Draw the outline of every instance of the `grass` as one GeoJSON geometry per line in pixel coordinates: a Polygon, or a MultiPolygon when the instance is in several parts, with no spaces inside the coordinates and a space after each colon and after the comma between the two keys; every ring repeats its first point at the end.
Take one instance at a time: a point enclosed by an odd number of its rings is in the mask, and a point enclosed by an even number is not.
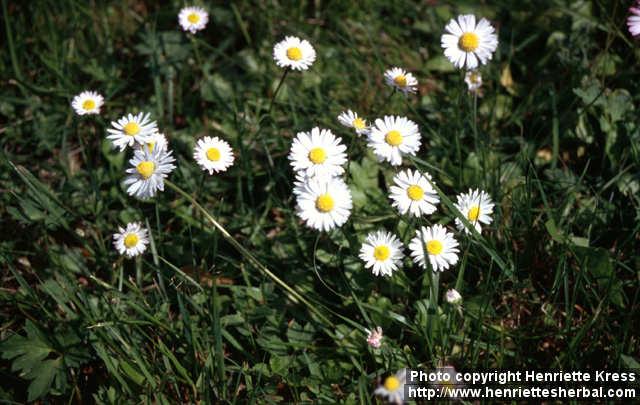
{"type": "Polygon", "coordinates": [[[207,5],[212,18],[206,30],[192,37],[179,31],[175,18],[182,2],[127,1],[91,4],[75,0],[15,2],[2,0],[2,49],[0,69],[0,267],[3,281],[0,291],[0,398],[17,402],[44,398],[56,402],[331,402],[372,403],[379,379],[405,366],[430,368],[449,363],[459,370],[494,368],[612,369],[638,367],[640,183],[637,61],[639,45],[625,31],[626,5],[599,0],[491,1],[367,2],[360,6],[346,2],[235,2],[231,5],[207,5]],[[383,227],[399,235],[407,245],[417,226],[439,222],[453,228],[455,194],[477,187],[487,190],[497,204],[493,224],[481,235],[461,236],[461,262],[435,279],[406,259],[404,268],[391,278],[376,278],[364,269],[356,254],[367,232],[383,227]],[[355,208],[346,226],[322,235],[305,227],[294,214],[293,176],[286,156],[293,136],[314,126],[330,128],[349,146],[348,177],[355,208]],[[398,215],[386,197],[395,169],[376,162],[363,141],[337,123],[336,116],[348,107],[371,119],[388,114],[405,115],[419,124],[424,142],[417,156],[404,165],[431,172],[444,200],[435,215],[412,221],[398,215]],[[127,154],[114,151],[104,135],[109,122],[130,111],[150,111],[168,137],[178,162],[169,187],[150,203],[135,201],[121,187],[127,154]],[[448,19],[466,11],[487,17],[498,27],[500,44],[493,61],[483,68],[483,94],[477,99],[467,93],[463,78],[442,55],[439,38],[448,19]],[[289,74],[273,100],[283,72],[271,60],[272,45],[286,34],[307,38],[318,50],[318,60],[308,72],[289,74]],[[195,140],[207,134],[228,140],[236,152],[236,164],[225,174],[205,176],[190,157],[195,140]],[[150,251],[138,260],[123,260],[112,247],[112,234],[127,221],[145,221],[154,239],[150,251]],[[405,98],[384,86],[382,71],[400,65],[417,75],[420,95],[405,98]],[[108,99],[100,117],[75,117],[70,99],[86,88],[99,90],[108,99]],[[384,345],[378,350],[367,348],[364,329],[384,328],[384,345]],[[445,303],[441,295],[454,286],[465,299],[460,312],[445,303]]]}

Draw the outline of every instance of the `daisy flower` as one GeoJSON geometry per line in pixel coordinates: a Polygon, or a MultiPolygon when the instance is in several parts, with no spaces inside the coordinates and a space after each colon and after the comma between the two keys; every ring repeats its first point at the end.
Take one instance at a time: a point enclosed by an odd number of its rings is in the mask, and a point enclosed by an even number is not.
{"type": "Polygon", "coordinates": [[[164,134],[157,132],[149,136],[144,144],[136,144],[136,148],[139,149],[145,148],[145,147],[151,151],[153,151],[155,147],[164,149],[168,147],[168,142],[164,134]]]}
{"type": "Polygon", "coordinates": [[[464,80],[468,87],[469,92],[477,92],[483,84],[482,77],[479,71],[475,70],[471,70],[466,72],[464,80]]]}
{"type": "Polygon", "coordinates": [[[401,263],[403,256],[402,250],[403,246],[396,236],[386,231],[376,231],[368,234],[361,248],[359,257],[365,262],[365,267],[371,270],[373,274],[377,276],[381,274],[391,276],[401,263]]]}
{"type": "Polygon", "coordinates": [[[179,23],[183,30],[194,34],[198,31],[204,29],[208,22],[208,14],[203,8],[199,7],[186,7],[181,9],[179,13],[178,18],[179,23]]]}
{"type": "Polygon", "coordinates": [[[379,326],[372,330],[366,330],[367,334],[367,342],[370,346],[374,348],[378,348],[381,346],[381,342],[383,337],[383,333],[382,328],[379,326]]]}
{"type": "Polygon", "coordinates": [[[273,51],[273,57],[279,67],[289,68],[295,70],[306,70],[312,65],[316,58],[316,52],[309,42],[292,36],[288,36],[283,40],[275,45],[273,51]]]}
{"type": "Polygon", "coordinates": [[[380,161],[388,161],[394,166],[399,166],[402,162],[402,156],[407,154],[414,155],[420,147],[421,142],[418,126],[412,121],[405,117],[389,116],[385,116],[384,119],[376,119],[375,124],[370,130],[368,138],[368,144],[380,161]]]}
{"type": "MultiPolygon", "coordinates": [[[[457,201],[454,205],[467,219],[473,225],[479,234],[482,229],[480,223],[488,225],[492,222],[491,214],[493,213],[494,204],[490,196],[485,192],[481,190],[472,190],[470,189],[468,193],[463,193],[457,196],[457,201]]],[[[466,233],[470,233],[470,231],[460,219],[456,217],[455,221],[457,228],[462,231],[463,229],[466,233]]]]}
{"type": "Polygon", "coordinates": [[[101,106],[104,104],[104,100],[103,96],[96,92],[92,91],[84,91],[74,97],[71,104],[75,111],[78,115],[93,114],[99,114],[101,106]]]}
{"type": "Polygon", "coordinates": [[[640,8],[637,7],[640,5],[637,1],[634,2],[636,7],[630,7],[629,12],[633,14],[628,17],[627,22],[628,28],[631,35],[636,36],[640,35],[640,8]]]}
{"type": "Polygon", "coordinates": [[[359,135],[364,134],[368,132],[368,128],[366,124],[366,120],[358,116],[358,114],[350,110],[346,110],[348,111],[343,112],[338,116],[338,120],[343,126],[355,129],[356,133],[359,135]]]}
{"type": "Polygon", "coordinates": [[[350,191],[344,181],[339,178],[310,178],[302,185],[300,189],[293,191],[297,198],[297,213],[299,217],[305,221],[306,225],[314,229],[325,231],[338,227],[344,224],[350,216],[350,212],[352,208],[352,199],[350,191]]]}
{"type": "Polygon", "coordinates": [[[392,87],[401,91],[406,95],[409,93],[415,93],[417,90],[417,80],[412,74],[407,72],[403,69],[398,67],[394,67],[385,71],[384,76],[386,84],[392,87]]]}
{"type": "Polygon", "coordinates": [[[305,172],[296,172],[295,175],[295,179],[293,185],[293,191],[294,195],[298,196],[304,189],[304,186],[306,182],[311,178],[307,176],[305,172]]]}
{"type": "Polygon", "coordinates": [[[428,269],[425,260],[425,255],[429,257],[430,265],[434,272],[443,271],[456,264],[458,260],[458,243],[451,233],[442,225],[436,224],[430,227],[421,227],[421,229],[416,231],[416,236],[411,242],[409,246],[413,260],[423,268],[428,269]]]}
{"type": "Polygon", "coordinates": [[[448,303],[452,305],[457,305],[461,303],[462,301],[462,297],[458,291],[454,289],[450,289],[445,293],[445,298],[448,303]]]}
{"type": "Polygon", "coordinates": [[[128,223],[126,229],[121,227],[118,228],[118,233],[113,234],[114,246],[121,255],[125,255],[130,258],[142,254],[146,249],[149,242],[146,229],[142,227],[140,223],[134,222],[136,223],[128,223]]]}
{"type": "Polygon", "coordinates": [[[476,24],[476,17],[473,15],[461,15],[456,19],[451,19],[445,28],[446,33],[442,35],[441,41],[441,45],[444,49],[445,56],[458,68],[465,68],[472,70],[491,59],[493,52],[497,49],[498,41],[497,36],[493,27],[487,20],[483,18],[476,24]]]}
{"type": "Polygon", "coordinates": [[[395,185],[390,187],[390,198],[393,200],[392,205],[397,208],[402,215],[409,213],[411,215],[418,217],[422,215],[429,215],[436,211],[436,206],[439,202],[439,197],[431,184],[432,178],[430,174],[426,173],[423,174],[418,171],[414,171],[408,170],[399,172],[393,179],[395,185]]]}
{"type": "Polygon", "coordinates": [[[123,185],[127,187],[127,193],[138,198],[145,199],[156,196],[157,190],[164,191],[164,180],[175,167],[172,163],[176,160],[171,155],[171,151],[161,148],[154,148],[150,151],[149,147],[135,150],[133,158],[129,161],[132,166],[125,171],[129,174],[124,180],[123,185]]]}
{"type": "Polygon", "coordinates": [[[327,129],[322,129],[315,127],[309,132],[299,132],[293,142],[290,150],[289,159],[293,168],[296,172],[303,172],[308,176],[328,177],[340,175],[344,172],[343,166],[346,162],[346,146],[341,143],[341,139],[333,135],[331,131],[327,129]]]}
{"type": "Polygon", "coordinates": [[[391,403],[398,404],[402,404],[404,401],[404,386],[406,382],[406,369],[401,369],[394,375],[390,375],[385,379],[383,384],[379,386],[374,392],[375,395],[379,395],[385,397],[391,403]]]}
{"type": "Polygon", "coordinates": [[[111,122],[112,128],[106,129],[109,134],[106,138],[111,140],[115,147],[119,147],[121,152],[128,146],[133,146],[136,142],[140,144],[146,143],[150,136],[157,132],[157,122],[149,120],[150,114],[139,113],[135,116],[131,114],[122,117],[116,122],[111,122]]]}
{"type": "Polygon", "coordinates": [[[194,158],[204,171],[209,171],[210,176],[214,173],[226,171],[234,162],[234,157],[232,149],[227,142],[216,137],[210,137],[206,136],[198,141],[193,152],[194,158]]]}

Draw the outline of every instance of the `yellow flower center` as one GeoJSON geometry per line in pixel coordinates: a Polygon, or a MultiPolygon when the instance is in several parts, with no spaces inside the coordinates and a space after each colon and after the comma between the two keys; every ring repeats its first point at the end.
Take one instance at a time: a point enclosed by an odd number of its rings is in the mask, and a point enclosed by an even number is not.
{"type": "Polygon", "coordinates": [[[474,72],[470,74],[469,79],[472,84],[479,84],[481,79],[481,75],[478,72],[474,72]]]}
{"type": "Polygon", "coordinates": [[[324,162],[326,160],[327,156],[325,150],[322,148],[318,147],[310,150],[308,154],[308,158],[315,164],[320,164],[324,162]]]}
{"type": "Polygon", "coordinates": [[[422,199],[424,195],[424,191],[420,186],[416,185],[410,185],[407,189],[407,195],[411,200],[416,201],[422,200],[422,199]]]}
{"type": "Polygon", "coordinates": [[[149,142],[148,141],[147,146],[149,150],[149,152],[153,152],[156,142],[151,141],[153,142],[149,142]]]}
{"type": "Polygon", "coordinates": [[[399,75],[394,78],[394,82],[397,86],[401,87],[405,87],[407,85],[407,81],[406,76],[401,74],[402,75],[399,75]]]}
{"type": "Polygon", "coordinates": [[[82,107],[85,110],[90,110],[94,109],[96,105],[95,101],[91,99],[88,99],[83,102],[82,107]]]}
{"type": "Polygon", "coordinates": [[[297,47],[291,47],[287,49],[286,54],[289,59],[294,61],[298,61],[303,58],[302,57],[302,51],[297,47]]]}
{"type": "Polygon", "coordinates": [[[390,250],[388,246],[384,245],[380,245],[374,248],[374,255],[375,259],[380,261],[384,261],[388,259],[390,255],[390,250]]]}
{"type": "Polygon", "coordinates": [[[130,136],[134,136],[137,135],[140,131],[140,126],[135,122],[128,122],[124,127],[124,133],[130,136]]]}
{"type": "Polygon", "coordinates": [[[458,42],[459,48],[466,52],[472,52],[476,50],[479,46],[479,39],[478,35],[472,32],[466,32],[460,37],[458,42]]]}
{"type": "Polygon", "coordinates": [[[221,157],[221,154],[219,149],[214,147],[210,147],[206,152],[207,159],[214,162],[219,161],[221,157]]]}
{"type": "Polygon", "coordinates": [[[399,131],[395,130],[390,130],[385,136],[385,141],[390,145],[395,147],[399,146],[402,142],[403,141],[403,137],[399,131]]]}
{"type": "Polygon", "coordinates": [[[139,239],[137,235],[132,233],[125,236],[124,243],[125,247],[130,249],[131,248],[135,247],[138,243],[139,239]]]}
{"type": "Polygon", "coordinates": [[[474,222],[472,221],[477,221],[478,217],[479,217],[480,211],[479,206],[475,205],[469,209],[467,216],[468,220],[474,222]]]}
{"type": "Polygon", "coordinates": [[[332,197],[328,194],[324,194],[319,196],[316,200],[316,208],[320,211],[325,213],[331,211],[334,207],[334,201],[332,197]]]}
{"type": "Polygon", "coordinates": [[[153,175],[155,168],[155,166],[154,162],[150,161],[141,161],[137,166],[137,170],[139,174],[144,178],[142,179],[147,179],[153,175]]]}
{"type": "Polygon", "coordinates": [[[187,18],[190,23],[194,24],[198,23],[198,22],[200,19],[199,15],[195,13],[190,13],[187,18]]]}
{"type": "Polygon", "coordinates": [[[443,249],[443,247],[442,243],[438,240],[431,240],[426,243],[426,249],[429,254],[433,255],[437,255],[441,253],[443,249]]]}
{"type": "Polygon", "coordinates": [[[361,118],[357,117],[359,118],[355,118],[352,123],[353,127],[360,130],[360,129],[364,129],[366,126],[366,125],[365,121],[361,118]]]}
{"type": "Polygon", "coordinates": [[[400,386],[400,381],[397,377],[393,376],[390,376],[385,379],[384,386],[384,388],[388,391],[396,391],[400,386]]]}

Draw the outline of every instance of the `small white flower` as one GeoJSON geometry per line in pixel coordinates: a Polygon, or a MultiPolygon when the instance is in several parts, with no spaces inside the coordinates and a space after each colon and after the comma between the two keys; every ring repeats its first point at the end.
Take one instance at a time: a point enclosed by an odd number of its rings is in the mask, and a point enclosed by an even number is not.
{"type": "Polygon", "coordinates": [[[297,197],[297,205],[296,210],[299,217],[305,221],[306,225],[314,229],[324,231],[328,231],[345,223],[349,217],[352,206],[352,199],[350,191],[345,182],[339,178],[308,178],[306,182],[299,186],[294,192],[297,197]]]}
{"type": "Polygon", "coordinates": [[[99,114],[101,106],[104,104],[104,100],[103,96],[96,92],[92,91],[84,91],[74,97],[71,104],[75,111],[78,115],[93,114],[99,114]]]}
{"type": "Polygon", "coordinates": [[[227,142],[216,137],[210,137],[206,136],[198,141],[194,149],[194,158],[204,171],[209,171],[210,175],[214,173],[226,171],[234,162],[234,157],[232,149],[227,142]]]}
{"type": "Polygon", "coordinates": [[[422,227],[416,233],[409,246],[413,260],[424,269],[428,268],[425,261],[425,255],[428,256],[431,267],[434,272],[443,271],[454,265],[458,262],[458,243],[451,233],[442,225],[436,224],[430,227],[422,227]]]}
{"type": "Polygon", "coordinates": [[[129,161],[132,166],[125,171],[129,174],[124,180],[123,185],[127,187],[127,193],[138,198],[145,199],[156,196],[157,190],[164,191],[164,180],[175,167],[172,163],[176,160],[171,155],[171,151],[160,148],[153,148],[153,151],[148,148],[143,148],[135,150],[133,158],[129,161]]]}
{"type": "Polygon", "coordinates": [[[126,229],[119,226],[118,233],[113,235],[114,242],[114,246],[121,255],[125,255],[130,258],[142,254],[146,249],[147,245],[149,242],[147,235],[147,230],[140,225],[142,224],[135,222],[137,223],[128,223],[126,229]]]}
{"type": "Polygon", "coordinates": [[[627,25],[630,32],[632,36],[636,36],[640,35],[640,4],[638,1],[634,1],[633,6],[629,9],[630,15],[627,19],[627,25]]]}
{"type": "Polygon", "coordinates": [[[418,171],[413,171],[409,169],[398,173],[393,180],[395,185],[390,187],[390,198],[393,200],[392,205],[397,208],[402,215],[409,213],[411,215],[418,217],[422,215],[429,215],[436,211],[436,206],[439,202],[439,198],[435,190],[431,185],[432,179],[431,175],[427,173],[422,174],[418,171]]]}
{"type": "Polygon", "coordinates": [[[368,136],[368,144],[380,161],[388,161],[394,166],[402,165],[402,155],[415,155],[419,149],[421,144],[418,126],[412,121],[405,117],[385,116],[384,119],[376,119],[375,124],[371,129],[368,136]]]}
{"type": "Polygon", "coordinates": [[[338,116],[338,120],[343,126],[355,129],[355,130],[358,135],[365,134],[368,132],[368,127],[366,123],[366,120],[358,116],[358,114],[350,110],[348,110],[343,112],[338,116]]]}
{"type": "Polygon", "coordinates": [[[273,57],[279,67],[290,68],[294,70],[306,70],[312,65],[316,58],[316,53],[314,49],[307,40],[302,40],[296,37],[288,36],[283,40],[275,45],[273,51],[273,57]]]}
{"type": "Polygon", "coordinates": [[[366,239],[361,248],[359,257],[365,262],[365,267],[371,270],[374,275],[384,275],[391,276],[393,272],[397,270],[402,261],[403,255],[402,251],[403,246],[399,239],[394,235],[385,231],[377,231],[367,235],[366,239]]]}
{"type": "Polygon", "coordinates": [[[303,172],[310,177],[330,177],[342,174],[344,170],[343,166],[346,162],[346,147],[341,142],[341,138],[337,137],[328,129],[322,129],[315,127],[309,132],[299,132],[293,142],[290,150],[289,159],[295,172],[303,172]]]}
{"type": "Polygon", "coordinates": [[[449,304],[456,305],[460,304],[462,301],[462,297],[457,290],[453,289],[449,289],[446,293],[445,296],[446,300],[449,304]]]}
{"type": "Polygon", "coordinates": [[[481,87],[483,83],[482,76],[480,72],[476,70],[471,70],[466,72],[464,80],[468,87],[469,92],[473,93],[478,91],[481,87]]]}
{"type": "Polygon", "coordinates": [[[164,134],[157,132],[148,137],[146,142],[143,144],[136,144],[134,147],[137,149],[141,149],[146,148],[152,151],[156,148],[166,149],[168,146],[168,142],[164,134]]]}
{"type": "Polygon", "coordinates": [[[367,342],[370,346],[374,348],[378,348],[381,346],[381,342],[383,337],[383,333],[382,328],[379,326],[372,330],[366,330],[367,334],[367,342]]]}
{"type": "Polygon", "coordinates": [[[199,7],[186,7],[181,9],[178,16],[178,20],[180,25],[184,31],[188,31],[194,34],[198,31],[204,29],[208,22],[208,14],[203,8],[199,7]]]}
{"type": "MultiPolygon", "coordinates": [[[[491,224],[492,220],[491,214],[493,213],[494,204],[491,198],[486,192],[477,189],[475,190],[469,189],[469,193],[463,193],[457,196],[457,201],[454,205],[467,219],[473,225],[479,234],[482,231],[481,224],[491,224]]],[[[458,229],[467,233],[471,232],[460,219],[456,217],[455,222],[458,229]]]]}
{"type": "Polygon", "coordinates": [[[399,405],[404,402],[404,386],[406,383],[406,369],[400,369],[395,375],[391,375],[386,378],[383,384],[379,386],[374,392],[375,395],[386,397],[388,402],[399,405]]]}
{"type": "Polygon", "coordinates": [[[145,144],[151,136],[157,132],[157,122],[149,120],[150,114],[139,113],[135,116],[131,114],[122,117],[116,122],[111,122],[112,128],[106,129],[109,134],[106,138],[111,140],[115,147],[119,147],[121,152],[128,146],[133,146],[136,142],[140,144],[145,144]]]}
{"type": "Polygon", "coordinates": [[[444,54],[456,67],[461,68],[465,67],[470,70],[477,68],[480,64],[484,64],[492,58],[492,54],[496,50],[498,43],[498,39],[495,33],[495,30],[487,20],[483,18],[476,24],[476,17],[473,15],[461,15],[456,19],[452,19],[445,27],[446,33],[442,35],[441,44],[444,49],[444,54]]]}
{"type": "Polygon", "coordinates": [[[398,67],[393,67],[393,68],[386,70],[384,74],[385,82],[390,86],[401,91],[406,95],[409,93],[415,93],[417,90],[418,81],[412,74],[407,72],[403,69],[398,67]]]}

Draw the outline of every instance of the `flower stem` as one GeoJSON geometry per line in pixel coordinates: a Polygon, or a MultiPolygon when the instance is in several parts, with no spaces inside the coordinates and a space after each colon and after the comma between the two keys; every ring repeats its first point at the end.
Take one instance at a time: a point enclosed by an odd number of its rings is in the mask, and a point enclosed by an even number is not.
{"type": "Polygon", "coordinates": [[[290,69],[286,67],[276,89],[271,99],[267,115],[270,115],[272,109],[277,95],[280,89],[283,84],[288,73],[290,69]]]}
{"type": "Polygon", "coordinates": [[[246,248],[232,236],[229,233],[216,219],[190,195],[179,187],[170,181],[165,180],[165,184],[184,197],[197,209],[202,213],[205,217],[239,253],[243,256],[253,265],[265,274],[286,291],[294,302],[300,302],[304,304],[313,312],[325,323],[330,325],[332,324],[319,309],[301,295],[272,272],[264,265],[246,248]]]}

